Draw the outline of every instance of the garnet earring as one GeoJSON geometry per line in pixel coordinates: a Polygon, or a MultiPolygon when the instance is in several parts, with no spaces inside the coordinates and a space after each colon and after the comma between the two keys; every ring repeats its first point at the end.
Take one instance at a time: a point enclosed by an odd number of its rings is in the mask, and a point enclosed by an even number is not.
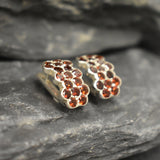
{"type": "Polygon", "coordinates": [[[38,74],[38,76],[40,80],[47,90],[49,91],[56,101],[64,105],[70,109],[72,109],[77,108],[77,107],[86,105],[88,102],[88,95],[90,91],[89,87],[84,82],[82,78],[83,74],[82,73],[79,69],[73,67],[73,63],[71,61],[67,60],[63,60],[57,59],[59,60],[51,60],[43,62],[42,66],[43,72],[38,74]]]}
{"type": "Polygon", "coordinates": [[[92,93],[96,96],[98,95],[100,98],[105,99],[112,98],[110,97],[117,96],[120,92],[121,80],[116,74],[114,70],[114,65],[109,62],[105,61],[104,57],[99,55],[85,55],[83,56],[77,58],[77,59],[79,67],[84,71],[85,78],[86,82],[89,86],[92,93]]]}

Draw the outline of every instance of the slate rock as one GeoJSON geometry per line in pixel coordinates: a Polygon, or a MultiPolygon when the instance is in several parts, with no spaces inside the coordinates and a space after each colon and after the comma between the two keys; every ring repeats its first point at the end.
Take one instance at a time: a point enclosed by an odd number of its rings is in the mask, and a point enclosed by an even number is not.
{"type": "MultiPolygon", "coordinates": [[[[25,13],[29,11],[33,11],[31,12],[47,16],[48,17],[53,17],[57,19],[63,19],[67,17],[68,19],[75,20],[86,20],[96,14],[93,13],[97,13],[97,16],[102,15],[105,13],[105,9],[107,9],[106,13],[107,12],[109,13],[112,11],[108,8],[104,8],[110,6],[112,9],[112,7],[116,9],[116,11],[123,8],[126,9],[126,7],[134,8],[138,11],[139,9],[148,8],[158,12],[160,11],[160,2],[156,0],[150,0],[146,1],[142,0],[129,0],[131,1],[123,0],[119,1],[113,0],[103,0],[99,1],[95,0],[79,0],[75,1],[65,0],[39,0],[35,1],[29,0],[18,1],[6,0],[2,0],[0,3],[1,8],[12,11],[14,13],[25,13]],[[53,14],[48,14],[50,13],[55,13],[53,14]],[[48,12],[43,12],[46,11],[48,12]],[[98,12],[101,11],[100,13],[98,12]]],[[[123,16],[123,11],[122,14],[123,16]]],[[[130,11],[129,14],[131,13],[130,11]]],[[[97,20],[99,19],[94,19],[97,20]]]]}
{"type": "Polygon", "coordinates": [[[130,49],[117,54],[106,55],[106,59],[114,64],[118,75],[122,78],[123,83],[121,89],[121,93],[118,97],[103,101],[90,96],[88,105],[74,110],[70,110],[56,103],[50,95],[37,79],[36,74],[41,70],[41,66],[40,62],[22,62],[18,61],[4,62],[0,62],[0,113],[0,160],[52,160],[56,159],[75,160],[99,160],[114,160],[147,150],[159,144],[160,144],[160,96],[159,92],[160,88],[160,69],[159,57],[152,53],[139,49],[130,49]]]}
{"type": "Polygon", "coordinates": [[[85,1],[87,0],[70,1],[62,0],[41,0],[37,1],[25,0],[21,1],[3,0],[0,3],[1,10],[0,11],[0,30],[1,28],[0,37],[0,58],[25,59],[31,60],[36,58],[36,60],[57,57],[69,57],[87,53],[94,53],[109,49],[115,48],[114,49],[132,46],[138,46],[141,40],[145,46],[153,49],[157,51],[159,47],[158,43],[160,38],[159,33],[159,2],[155,1],[145,1],[141,0],[139,1],[133,0],[129,2],[125,0],[119,1],[112,0],[108,1],[104,0],[100,1],[94,0],[85,1]]]}
{"type": "Polygon", "coordinates": [[[125,158],[122,160],[138,160],[136,159],[141,160],[156,160],[160,159],[160,146],[158,146],[148,151],[141,153],[138,154],[130,157],[125,158]]]}
{"type": "Polygon", "coordinates": [[[4,0],[0,2],[1,9],[2,7],[1,13],[5,12],[7,14],[12,14],[14,17],[21,16],[26,20],[26,16],[37,17],[35,18],[46,19],[49,21],[64,21],[79,22],[87,24],[91,24],[95,26],[103,27],[104,26],[110,28],[121,28],[125,29],[126,27],[135,29],[144,30],[145,28],[149,28],[155,30],[158,24],[156,19],[159,19],[160,2],[153,0],[148,1],[140,0],[139,1],[135,0],[128,1],[124,0],[119,1],[113,0],[105,1],[107,0],[96,1],[98,0],[79,0],[75,1],[65,0],[42,0],[36,1],[26,0],[13,2],[12,0],[4,0]]]}
{"type": "Polygon", "coordinates": [[[105,28],[98,28],[93,26],[82,24],[75,24],[67,22],[60,22],[48,21],[44,19],[31,17],[17,17],[3,13],[2,15],[0,12],[1,16],[1,22],[0,43],[0,57],[10,58],[15,59],[40,60],[50,58],[57,58],[77,56],[86,53],[95,53],[103,50],[109,48],[121,48],[125,47],[134,46],[138,44],[141,39],[141,35],[139,32],[127,30],[123,31],[119,29],[112,30],[110,29],[106,30],[105,28]]]}

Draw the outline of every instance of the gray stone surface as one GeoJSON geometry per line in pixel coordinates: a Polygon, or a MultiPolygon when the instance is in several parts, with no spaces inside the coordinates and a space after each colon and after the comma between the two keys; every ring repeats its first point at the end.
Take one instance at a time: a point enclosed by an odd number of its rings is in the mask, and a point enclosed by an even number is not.
{"type": "Polygon", "coordinates": [[[36,78],[36,74],[41,70],[40,62],[22,62],[18,61],[8,62],[0,62],[0,66],[1,70],[0,75],[0,160],[51,160],[56,159],[75,160],[107,160],[105,159],[114,160],[147,150],[155,146],[160,143],[160,96],[159,92],[160,88],[160,69],[159,57],[154,54],[138,49],[130,49],[118,54],[106,55],[106,59],[115,65],[117,74],[121,77],[123,82],[120,96],[106,101],[103,101],[91,96],[88,105],[85,107],[74,110],[69,110],[53,101],[52,97],[49,94],[36,78]]]}
{"type": "Polygon", "coordinates": [[[100,51],[112,48],[116,49],[118,48],[132,46],[138,46],[140,41],[141,41],[147,46],[159,52],[159,43],[155,43],[160,41],[159,28],[159,2],[155,0],[154,1],[134,0],[129,1],[125,0],[118,1],[116,0],[103,0],[99,1],[95,0],[80,0],[76,1],[64,0],[22,0],[24,1],[0,0],[0,7],[0,57],[5,57],[15,59],[26,59],[30,60],[35,59],[45,59],[55,57],[68,57],[88,53],[100,51]]]}
{"type": "MultiPolygon", "coordinates": [[[[118,6],[131,6],[136,8],[140,8],[147,7],[152,9],[158,12],[160,11],[160,2],[157,0],[129,0],[131,1],[125,0],[118,0],[120,1],[114,0],[103,0],[99,1],[95,0],[79,0],[75,1],[67,0],[39,0],[35,1],[29,0],[18,1],[18,0],[13,2],[12,0],[1,0],[0,5],[2,8],[10,10],[15,13],[18,13],[30,11],[34,11],[34,13],[41,13],[49,17],[59,18],[66,17],[76,21],[76,19],[80,20],[84,19],[88,19],[88,17],[92,15],[93,11],[101,9],[104,10],[103,6],[112,6],[116,8],[118,6]],[[55,14],[51,15],[42,12],[46,9],[50,9],[48,11],[55,14]],[[89,16],[87,17],[83,16],[85,15],[89,16]],[[71,15],[68,17],[67,16],[71,15]]],[[[99,13],[96,14],[99,15],[99,13]]]]}
{"type": "Polygon", "coordinates": [[[37,17],[41,19],[46,19],[50,21],[54,21],[58,20],[63,21],[81,22],[98,26],[113,27],[117,27],[125,28],[123,27],[136,28],[142,30],[146,28],[155,29],[157,25],[156,20],[159,19],[160,3],[159,1],[153,0],[146,1],[142,0],[119,0],[121,1],[113,0],[103,0],[99,1],[95,0],[79,0],[75,1],[65,0],[41,0],[37,1],[27,0],[13,2],[12,0],[2,0],[0,3],[1,8],[2,8],[1,12],[5,12],[7,14],[11,14],[15,16],[13,17],[22,16],[23,18],[27,18],[25,16],[37,17]]]}
{"type": "Polygon", "coordinates": [[[157,147],[156,147],[146,152],[135,155],[124,159],[122,160],[159,160],[160,158],[160,146],[159,146],[157,147]]]}
{"type": "Polygon", "coordinates": [[[83,24],[75,24],[67,22],[57,22],[49,21],[42,19],[31,17],[16,17],[9,15],[4,14],[0,16],[2,20],[0,28],[0,57],[5,57],[15,59],[20,59],[35,60],[51,58],[61,58],[75,56],[86,53],[95,53],[108,48],[120,48],[137,45],[141,39],[141,35],[139,32],[126,30],[124,31],[118,29],[116,30],[107,30],[104,28],[99,28],[83,24]]]}

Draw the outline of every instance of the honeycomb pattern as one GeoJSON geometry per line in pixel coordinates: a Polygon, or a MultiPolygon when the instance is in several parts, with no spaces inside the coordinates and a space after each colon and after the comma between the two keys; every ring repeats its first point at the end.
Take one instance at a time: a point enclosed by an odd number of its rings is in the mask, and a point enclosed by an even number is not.
{"type": "Polygon", "coordinates": [[[83,66],[85,69],[87,64],[88,73],[94,77],[94,81],[93,83],[94,87],[99,93],[101,98],[106,99],[110,98],[119,94],[120,92],[121,79],[115,74],[114,70],[114,66],[110,63],[106,61],[105,60],[103,56],[97,55],[85,55],[78,58],[78,61],[81,67],[83,66]]]}
{"type": "Polygon", "coordinates": [[[45,61],[43,64],[44,72],[49,73],[53,76],[57,83],[61,83],[57,85],[61,85],[61,96],[62,96],[64,101],[68,108],[72,108],[70,109],[76,108],[79,106],[83,106],[87,104],[88,100],[88,95],[90,91],[88,85],[85,84],[82,79],[82,72],[78,69],[74,68],[72,62],[68,60],[63,60],[57,59],[59,60],[45,61]]]}

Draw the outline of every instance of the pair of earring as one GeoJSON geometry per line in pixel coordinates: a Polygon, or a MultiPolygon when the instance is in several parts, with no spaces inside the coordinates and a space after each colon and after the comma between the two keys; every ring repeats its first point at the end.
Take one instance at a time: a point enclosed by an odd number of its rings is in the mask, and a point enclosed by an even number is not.
{"type": "Polygon", "coordinates": [[[71,109],[77,108],[77,107],[86,105],[88,102],[88,96],[90,92],[90,90],[93,95],[98,96],[103,99],[107,99],[117,95],[121,92],[120,91],[121,79],[118,77],[114,71],[114,67],[113,64],[109,63],[110,62],[105,61],[104,57],[99,55],[83,55],[85,56],[77,57],[76,59],[78,66],[81,70],[77,68],[74,68],[73,64],[71,61],[67,60],[59,60],[61,59],[47,61],[43,62],[42,66],[43,72],[44,73],[39,73],[38,76],[40,80],[45,87],[51,94],[57,102],[62,104],[71,109]],[[84,74],[84,81],[82,78],[84,74]]]}

